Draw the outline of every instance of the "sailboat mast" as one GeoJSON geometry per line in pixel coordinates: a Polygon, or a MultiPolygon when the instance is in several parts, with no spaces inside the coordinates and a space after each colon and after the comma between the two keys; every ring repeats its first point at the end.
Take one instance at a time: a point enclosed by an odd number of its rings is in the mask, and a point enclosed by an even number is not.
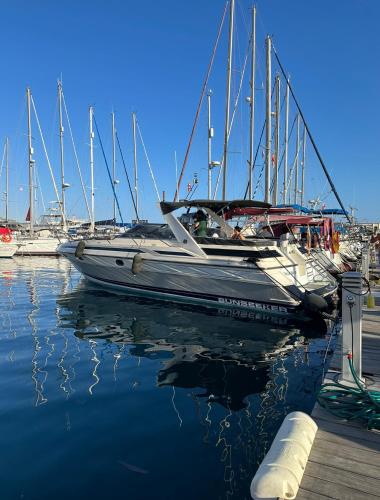
{"type": "Polygon", "coordinates": [[[27,95],[27,113],[28,135],[28,152],[29,174],[29,228],[31,237],[34,233],[34,225],[33,221],[34,215],[34,181],[33,176],[34,165],[32,141],[31,122],[31,94],[29,86],[26,91],[27,95]]]}
{"type": "MultiPolygon", "coordinates": [[[[116,139],[115,126],[115,116],[114,112],[111,113],[112,123],[112,177],[114,189],[116,189],[116,144],[115,137],[116,139]]],[[[116,199],[114,195],[113,202],[113,212],[114,226],[116,226],[116,199]]]]}
{"type": "Polygon", "coordinates": [[[94,199],[95,195],[94,190],[94,166],[93,143],[94,138],[93,125],[93,108],[91,105],[89,108],[89,127],[90,149],[90,174],[91,192],[90,196],[91,200],[91,216],[90,229],[90,233],[93,234],[95,229],[95,212],[94,199]]]}
{"type": "Polygon", "coordinates": [[[61,198],[62,220],[62,225],[65,229],[66,222],[65,199],[65,189],[64,166],[64,146],[63,139],[64,131],[63,124],[62,101],[62,84],[60,80],[58,80],[58,91],[59,113],[59,126],[60,148],[60,156],[61,178],[61,198]]]}
{"type": "Polygon", "coordinates": [[[294,204],[297,204],[298,198],[299,173],[299,160],[300,138],[300,116],[298,112],[297,117],[297,128],[296,143],[296,147],[295,168],[295,174],[294,195],[294,204]]]}
{"type": "Polygon", "coordinates": [[[270,194],[271,172],[271,45],[272,47],[271,39],[268,34],[266,41],[266,134],[265,169],[265,197],[264,201],[267,203],[270,203],[270,194]]]}
{"type": "Polygon", "coordinates": [[[225,124],[224,142],[223,161],[223,175],[222,198],[224,201],[226,198],[227,169],[228,159],[228,142],[229,134],[230,112],[231,88],[232,66],[233,35],[234,29],[234,20],[235,4],[235,0],[230,0],[230,11],[229,34],[228,56],[227,71],[226,105],[225,124]]]}
{"type": "Polygon", "coordinates": [[[303,137],[303,143],[302,164],[301,185],[301,206],[303,206],[304,200],[305,180],[305,170],[306,150],[306,139],[307,141],[306,132],[306,128],[304,124],[303,137]]]}
{"type": "Polygon", "coordinates": [[[285,134],[284,141],[284,170],[283,193],[283,204],[287,204],[287,194],[288,172],[288,143],[289,137],[288,139],[289,131],[289,81],[288,79],[286,87],[285,110],[285,129],[284,136],[285,134]]]}
{"type": "Polygon", "coordinates": [[[132,124],[133,134],[134,156],[134,180],[135,200],[137,216],[137,222],[139,222],[139,209],[138,188],[138,174],[137,153],[136,131],[136,113],[132,112],[132,124]]]}
{"type": "Polygon", "coordinates": [[[251,65],[251,84],[250,107],[250,153],[248,169],[248,199],[252,199],[252,180],[253,172],[254,150],[254,122],[255,100],[255,76],[256,54],[256,6],[253,6],[252,13],[252,42],[251,65]]]}
{"type": "Polygon", "coordinates": [[[213,197],[211,192],[212,188],[212,146],[213,128],[211,126],[211,97],[212,93],[211,90],[207,94],[208,116],[208,198],[209,200],[213,197]]]}
{"type": "Polygon", "coordinates": [[[6,173],[5,188],[5,222],[8,222],[9,212],[9,141],[8,137],[6,137],[5,150],[6,173]]]}
{"type": "Polygon", "coordinates": [[[272,197],[272,205],[277,205],[278,182],[279,160],[280,138],[280,87],[281,83],[279,74],[276,76],[275,89],[276,95],[275,102],[275,120],[276,118],[275,127],[275,147],[274,170],[273,186],[272,197]]]}

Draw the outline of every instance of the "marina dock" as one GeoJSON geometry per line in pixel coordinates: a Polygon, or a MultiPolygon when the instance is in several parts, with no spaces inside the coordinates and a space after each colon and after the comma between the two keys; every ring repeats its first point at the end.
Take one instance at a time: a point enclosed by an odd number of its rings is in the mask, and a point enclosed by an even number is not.
{"type": "MultiPolygon", "coordinates": [[[[317,402],[311,415],[318,425],[318,429],[296,500],[311,500],[326,499],[353,500],[376,499],[380,498],[380,433],[376,431],[368,431],[360,424],[356,422],[348,422],[337,418],[326,411],[317,402]]],[[[380,285],[373,288],[373,294],[375,298],[375,307],[371,309],[363,306],[362,341],[362,353],[363,375],[368,378],[371,390],[380,390],[380,285]]],[[[337,346],[330,364],[330,369],[325,380],[333,378],[339,373],[341,360],[341,346],[339,337],[337,346]]]]}

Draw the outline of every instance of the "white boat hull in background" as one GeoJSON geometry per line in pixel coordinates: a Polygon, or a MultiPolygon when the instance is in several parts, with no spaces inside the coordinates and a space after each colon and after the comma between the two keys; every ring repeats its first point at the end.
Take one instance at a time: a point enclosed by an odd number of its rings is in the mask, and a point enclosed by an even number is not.
{"type": "Polygon", "coordinates": [[[16,252],[18,247],[14,244],[8,243],[1,243],[0,246],[0,258],[11,258],[16,252]]]}
{"type": "Polygon", "coordinates": [[[64,242],[66,240],[60,240],[57,238],[35,238],[31,239],[21,239],[14,241],[17,245],[17,250],[15,254],[17,256],[58,256],[57,248],[59,244],[64,242]]]}

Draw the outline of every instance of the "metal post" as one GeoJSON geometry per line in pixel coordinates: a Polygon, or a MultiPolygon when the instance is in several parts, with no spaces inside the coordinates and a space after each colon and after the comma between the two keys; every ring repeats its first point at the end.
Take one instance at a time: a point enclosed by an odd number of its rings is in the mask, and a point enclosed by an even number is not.
{"type": "MultiPolygon", "coordinates": [[[[112,179],[114,188],[116,191],[116,145],[115,136],[116,138],[115,129],[115,116],[114,112],[111,113],[112,123],[112,179]]],[[[114,193],[113,194],[113,210],[114,228],[116,225],[116,199],[114,193]]]]}
{"type": "Polygon", "coordinates": [[[9,140],[7,136],[5,145],[6,147],[5,155],[6,169],[5,190],[5,222],[8,222],[9,212],[9,140]]]}
{"type": "Polygon", "coordinates": [[[271,171],[271,39],[268,34],[266,41],[266,137],[265,172],[265,197],[264,201],[267,203],[270,203],[270,193],[271,171]]]}
{"type": "Polygon", "coordinates": [[[343,326],[342,343],[342,369],[340,377],[340,382],[356,385],[349,366],[347,355],[351,353],[354,368],[359,378],[362,379],[362,361],[361,357],[362,353],[362,300],[361,296],[362,290],[362,275],[358,272],[347,272],[342,275],[342,322],[343,326]]]}
{"type": "Polygon", "coordinates": [[[361,269],[362,273],[367,280],[369,280],[369,274],[370,260],[369,245],[365,244],[362,249],[362,264],[361,269]]]}
{"type": "Polygon", "coordinates": [[[177,154],[175,149],[174,154],[175,169],[176,183],[176,188],[175,192],[178,194],[179,189],[178,178],[178,171],[177,158],[177,154]]]}
{"type": "Polygon", "coordinates": [[[301,188],[301,206],[303,206],[304,201],[305,181],[305,171],[306,151],[306,143],[307,137],[306,132],[306,128],[304,125],[303,136],[303,144],[302,163],[302,167],[301,188]]]}
{"type": "Polygon", "coordinates": [[[255,100],[255,76],[256,54],[256,6],[253,6],[252,13],[252,43],[251,66],[251,84],[250,107],[250,153],[248,169],[248,199],[252,199],[252,183],[254,155],[254,122],[255,100]]]}
{"type": "Polygon", "coordinates": [[[229,133],[230,111],[231,86],[232,66],[233,33],[234,29],[234,22],[235,0],[230,0],[230,12],[229,35],[228,57],[227,72],[226,106],[225,123],[224,145],[223,158],[223,175],[222,198],[224,201],[226,198],[227,171],[228,157],[228,141],[229,133]]]}
{"type": "Polygon", "coordinates": [[[93,108],[94,107],[90,106],[89,111],[89,127],[90,149],[90,166],[91,192],[90,196],[91,200],[91,216],[90,231],[93,235],[95,228],[95,214],[94,199],[95,195],[94,190],[94,167],[93,144],[94,137],[93,126],[93,108]]]}
{"type": "Polygon", "coordinates": [[[212,190],[212,163],[211,165],[212,159],[212,140],[214,133],[213,129],[211,125],[211,98],[212,92],[210,89],[207,95],[208,113],[208,199],[210,200],[212,196],[211,192],[212,190]]]}
{"type": "Polygon", "coordinates": [[[283,204],[287,204],[287,194],[288,172],[288,152],[289,118],[289,80],[288,78],[286,88],[285,111],[285,116],[284,149],[284,172],[283,193],[283,204]]]}
{"type": "Polygon", "coordinates": [[[295,172],[294,193],[294,204],[297,204],[298,198],[298,186],[299,182],[298,178],[299,170],[299,160],[300,138],[300,116],[301,115],[297,114],[297,128],[296,143],[296,147],[295,167],[295,172]]]}
{"type": "Polygon", "coordinates": [[[60,156],[61,178],[61,208],[62,216],[61,223],[64,230],[66,230],[66,222],[65,199],[65,186],[66,188],[64,177],[64,150],[63,137],[64,131],[63,124],[62,101],[62,84],[60,80],[58,80],[58,92],[59,114],[59,126],[60,148],[60,156]]]}
{"type": "Polygon", "coordinates": [[[276,120],[275,127],[275,147],[274,170],[273,184],[272,197],[272,205],[277,205],[278,181],[279,161],[280,139],[280,87],[281,83],[279,74],[276,77],[276,83],[275,90],[276,94],[275,105],[275,116],[276,120]]]}
{"type": "Polygon", "coordinates": [[[30,223],[29,225],[31,237],[34,233],[34,221],[33,223],[34,215],[34,162],[33,155],[34,151],[32,145],[31,119],[31,95],[30,88],[27,88],[27,113],[28,135],[28,152],[29,174],[29,215],[30,223]]]}
{"type": "Polygon", "coordinates": [[[136,132],[136,115],[133,111],[132,116],[132,125],[133,133],[134,155],[134,180],[135,200],[137,216],[137,222],[139,222],[139,216],[138,189],[138,174],[137,153],[136,132]]]}

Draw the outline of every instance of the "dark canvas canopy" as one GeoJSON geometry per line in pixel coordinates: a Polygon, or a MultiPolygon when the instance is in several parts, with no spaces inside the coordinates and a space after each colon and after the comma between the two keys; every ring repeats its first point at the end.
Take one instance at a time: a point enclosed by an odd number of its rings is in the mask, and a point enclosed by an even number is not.
{"type": "Polygon", "coordinates": [[[249,208],[247,207],[256,208],[268,209],[272,206],[269,204],[264,202],[253,200],[234,200],[230,201],[216,200],[182,200],[177,202],[161,202],[160,204],[161,210],[164,215],[169,213],[179,208],[188,207],[204,208],[208,208],[212,210],[216,213],[220,212],[222,210],[232,210],[238,208],[249,208]]]}

